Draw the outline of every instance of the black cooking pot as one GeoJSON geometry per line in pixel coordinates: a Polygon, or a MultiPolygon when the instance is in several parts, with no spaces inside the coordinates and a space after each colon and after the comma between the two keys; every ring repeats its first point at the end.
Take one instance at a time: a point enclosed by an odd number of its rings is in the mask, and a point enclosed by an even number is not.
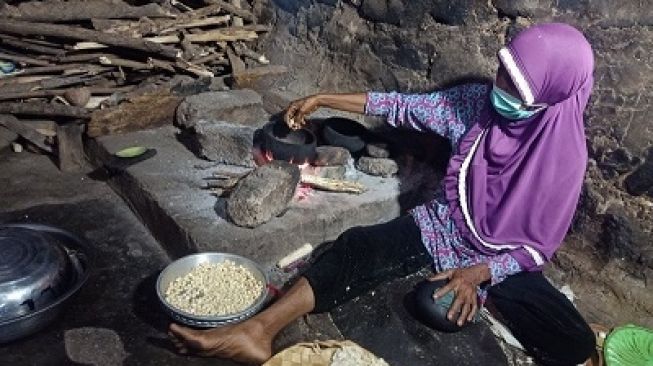
{"type": "Polygon", "coordinates": [[[437,300],[433,299],[433,293],[446,284],[448,280],[440,280],[436,281],[424,281],[418,284],[415,288],[414,296],[415,304],[415,314],[418,319],[426,325],[438,331],[451,333],[459,331],[470,323],[466,322],[461,328],[456,322],[459,315],[458,313],[452,322],[446,317],[453,300],[453,293],[450,292],[437,300]]]}
{"type": "Polygon", "coordinates": [[[353,120],[337,117],[333,117],[323,121],[323,132],[322,134],[325,140],[329,145],[342,147],[347,149],[352,153],[360,152],[365,146],[365,142],[368,132],[365,126],[353,120]]]}
{"type": "Polygon", "coordinates": [[[316,149],[317,143],[315,135],[310,131],[306,129],[292,130],[283,123],[267,124],[263,129],[264,141],[264,147],[272,156],[274,160],[279,160],[296,163],[313,162],[316,157],[316,149]]]}

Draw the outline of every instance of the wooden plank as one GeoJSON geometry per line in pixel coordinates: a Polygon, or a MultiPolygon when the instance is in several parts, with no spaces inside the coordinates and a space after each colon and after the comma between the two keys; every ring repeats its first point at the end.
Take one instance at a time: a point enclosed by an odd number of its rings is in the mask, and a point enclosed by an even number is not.
{"type": "Polygon", "coordinates": [[[10,114],[53,117],[89,118],[90,116],[89,111],[85,108],[56,104],[36,102],[26,102],[22,103],[18,102],[8,102],[4,103],[0,103],[0,114],[10,114]]]}
{"type": "Polygon", "coordinates": [[[167,58],[175,59],[181,54],[177,49],[140,39],[136,39],[108,33],[72,26],[54,24],[30,22],[3,19],[0,23],[0,32],[22,35],[35,35],[66,38],[75,40],[96,42],[107,45],[123,48],[131,49],[153,54],[157,54],[167,58]]]}
{"type": "Polygon", "coordinates": [[[72,123],[73,124],[57,125],[57,147],[59,167],[61,171],[68,172],[79,172],[84,166],[84,162],[85,158],[82,138],[83,132],[83,126],[78,124],[72,123]]]}
{"type": "Polygon", "coordinates": [[[39,148],[49,153],[53,153],[52,147],[46,143],[47,137],[39,133],[34,129],[25,124],[13,116],[12,115],[0,114],[0,124],[17,134],[24,138],[39,148]]]}

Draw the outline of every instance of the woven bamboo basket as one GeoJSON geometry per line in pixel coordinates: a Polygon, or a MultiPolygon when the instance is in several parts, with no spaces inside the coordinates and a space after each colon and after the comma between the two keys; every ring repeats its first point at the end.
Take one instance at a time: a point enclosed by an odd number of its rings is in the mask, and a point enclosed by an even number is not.
{"type": "Polygon", "coordinates": [[[278,353],[262,366],[330,366],[333,355],[338,350],[346,346],[358,348],[363,353],[376,357],[370,352],[353,342],[348,340],[342,341],[331,340],[327,341],[318,341],[310,343],[300,343],[290,347],[278,353]]]}

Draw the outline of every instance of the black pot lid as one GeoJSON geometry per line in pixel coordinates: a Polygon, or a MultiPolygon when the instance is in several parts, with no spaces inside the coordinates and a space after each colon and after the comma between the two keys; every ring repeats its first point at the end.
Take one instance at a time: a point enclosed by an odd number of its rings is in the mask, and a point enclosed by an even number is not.
{"type": "Polygon", "coordinates": [[[0,321],[16,318],[44,308],[53,303],[75,283],[76,273],[67,250],[57,238],[41,231],[25,227],[8,225],[10,226],[0,226],[0,321]]]}

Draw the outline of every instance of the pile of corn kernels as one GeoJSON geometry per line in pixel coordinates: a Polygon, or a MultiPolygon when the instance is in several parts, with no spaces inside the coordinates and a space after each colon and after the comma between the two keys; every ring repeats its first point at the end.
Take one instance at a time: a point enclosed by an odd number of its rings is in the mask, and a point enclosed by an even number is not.
{"type": "Polygon", "coordinates": [[[251,306],[263,291],[263,284],[255,278],[251,271],[244,267],[228,260],[220,263],[209,263],[201,264],[185,275],[171,282],[165,293],[166,300],[176,308],[195,315],[204,316],[221,316],[240,312],[251,306]]]}

